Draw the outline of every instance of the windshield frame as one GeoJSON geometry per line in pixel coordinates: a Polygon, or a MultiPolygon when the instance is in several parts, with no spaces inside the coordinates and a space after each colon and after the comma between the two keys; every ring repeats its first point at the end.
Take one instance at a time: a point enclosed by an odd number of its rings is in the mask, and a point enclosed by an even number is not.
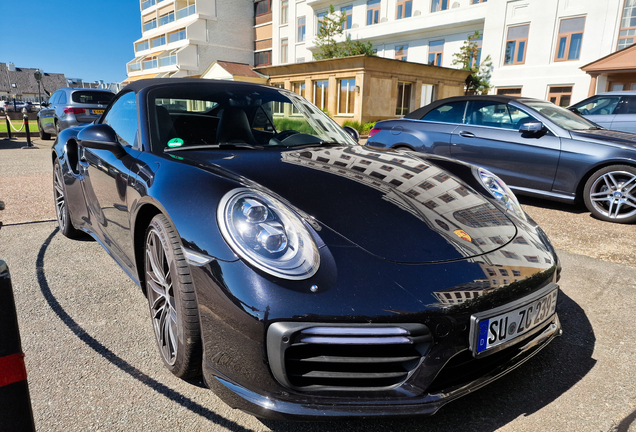
{"type": "Polygon", "coordinates": [[[520,104],[527,107],[540,114],[541,116],[562,129],[569,131],[575,131],[599,129],[601,127],[589,120],[575,113],[548,101],[538,101],[524,101],[520,104]],[[556,113],[566,118],[568,120],[564,120],[558,117],[551,117],[543,112],[548,109],[552,110],[556,113]],[[568,124],[567,121],[569,121],[582,127],[576,127],[572,124],[568,124]]]}

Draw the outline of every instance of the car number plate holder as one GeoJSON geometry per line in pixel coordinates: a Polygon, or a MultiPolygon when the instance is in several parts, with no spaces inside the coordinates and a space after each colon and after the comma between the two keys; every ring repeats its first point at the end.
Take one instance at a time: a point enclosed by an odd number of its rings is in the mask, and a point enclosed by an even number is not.
{"type": "Polygon", "coordinates": [[[104,113],[104,109],[92,109],[91,112],[91,114],[96,115],[100,115],[104,113]]]}
{"type": "Polygon", "coordinates": [[[470,349],[476,358],[483,357],[501,350],[522,340],[527,335],[547,321],[555,314],[558,291],[558,285],[551,284],[530,295],[500,307],[471,315],[470,340],[470,349]]]}

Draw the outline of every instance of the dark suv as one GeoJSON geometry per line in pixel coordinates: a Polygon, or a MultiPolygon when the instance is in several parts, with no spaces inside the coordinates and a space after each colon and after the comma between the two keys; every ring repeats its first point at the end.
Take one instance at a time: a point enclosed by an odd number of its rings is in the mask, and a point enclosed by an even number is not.
{"type": "Polygon", "coordinates": [[[42,107],[38,114],[38,126],[41,139],[46,140],[51,139],[51,133],[58,135],[64,129],[86,123],[91,123],[101,115],[110,101],[115,95],[110,90],[74,88],[67,87],[56,90],[46,103],[42,103],[42,107]]]}

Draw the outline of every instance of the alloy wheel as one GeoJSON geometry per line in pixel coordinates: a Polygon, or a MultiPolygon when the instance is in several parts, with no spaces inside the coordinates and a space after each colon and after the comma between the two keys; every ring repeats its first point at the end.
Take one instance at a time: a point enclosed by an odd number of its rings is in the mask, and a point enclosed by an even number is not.
{"type": "Polygon", "coordinates": [[[57,219],[60,230],[64,232],[67,224],[66,215],[67,214],[63,175],[59,163],[54,164],[54,197],[56,212],[57,219]]]}
{"type": "Polygon", "coordinates": [[[178,343],[177,339],[178,329],[174,287],[169,264],[164,246],[156,229],[152,228],[148,234],[146,244],[146,278],[149,289],[147,293],[150,306],[150,311],[156,338],[162,355],[167,364],[174,366],[177,356],[178,343]]]}
{"type": "Polygon", "coordinates": [[[596,211],[608,218],[618,220],[629,218],[636,215],[636,175],[626,171],[611,171],[601,175],[593,182],[589,191],[589,200],[596,211]]]}

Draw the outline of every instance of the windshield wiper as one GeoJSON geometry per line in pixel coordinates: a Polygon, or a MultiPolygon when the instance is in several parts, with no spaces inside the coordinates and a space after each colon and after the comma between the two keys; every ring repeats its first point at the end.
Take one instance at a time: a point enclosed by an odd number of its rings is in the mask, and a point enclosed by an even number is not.
{"type": "Polygon", "coordinates": [[[216,144],[208,144],[188,146],[172,147],[173,148],[168,147],[164,148],[164,153],[169,153],[178,151],[189,150],[215,149],[230,149],[234,148],[257,149],[261,149],[264,147],[257,145],[253,145],[246,143],[220,143],[216,144]]]}

